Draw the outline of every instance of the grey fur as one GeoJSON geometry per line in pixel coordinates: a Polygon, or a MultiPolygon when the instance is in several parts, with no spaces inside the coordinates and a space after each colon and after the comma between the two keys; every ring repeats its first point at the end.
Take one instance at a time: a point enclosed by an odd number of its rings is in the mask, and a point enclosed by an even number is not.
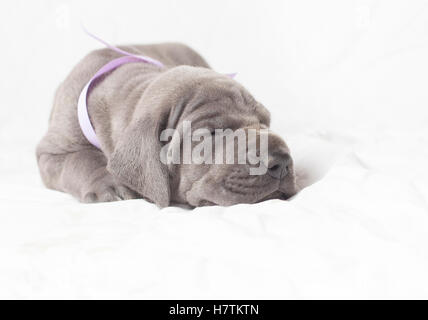
{"type": "Polygon", "coordinates": [[[296,192],[293,164],[287,146],[277,135],[269,134],[270,159],[285,166],[288,171],[284,177],[271,174],[251,177],[248,173],[248,165],[196,165],[163,165],[159,156],[162,145],[158,137],[164,128],[180,128],[184,120],[192,121],[193,129],[202,128],[269,128],[270,113],[259,103],[235,80],[212,71],[202,57],[189,47],[181,44],[159,44],[151,45],[120,47],[133,53],[146,55],[159,60],[167,66],[163,69],[145,63],[132,63],[121,66],[99,81],[89,95],[88,106],[90,117],[102,147],[101,151],[90,145],[82,133],[77,120],[77,103],[80,92],[91,77],[100,67],[119,55],[107,48],[92,52],[79,63],[57,90],[47,132],[37,147],[37,159],[42,179],[47,187],[69,193],[84,202],[98,202],[125,199],[144,198],[162,207],[174,204],[184,204],[192,207],[217,204],[226,206],[238,203],[252,203],[272,198],[287,198],[296,192]]]}

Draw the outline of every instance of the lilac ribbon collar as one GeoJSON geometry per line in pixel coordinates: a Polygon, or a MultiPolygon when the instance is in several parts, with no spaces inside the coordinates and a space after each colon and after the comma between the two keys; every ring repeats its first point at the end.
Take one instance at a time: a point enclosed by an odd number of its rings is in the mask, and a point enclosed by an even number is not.
{"type": "Polygon", "coordinates": [[[141,62],[151,64],[161,68],[165,66],[159,61],[146,56],[138,55],[133,54],[113,46],[84,29],[88,35],[102,43],[107,47],[123,55],[122,57],[114,59],[105,65],[100,69],[97,72],[90,80],[83,89],[79,97],[77,109],[78,109],[78,120],[82,131],[84,135],[90,143],[101,150],[101,146],[91,122],[88,111],[87,102],[88,95],[95,80],[107,73],[124,64],[130,63],[141,62]]]}
{"type": "MultiPolygon", "coordinates": [[[[79,97],[77,109],[78,109],[78,119],[82,132],[89,142],[97,148],[101,150],[101,146],[91,122],[88,111],[87,102],[88,95],[93,85],[94,81],[103,75],[113,70],[122,65],[129,63],[141,62],[151,64],[161,68],[165,66],[159,61],[146,56],[138,55],[133,54],[116,47],[110,44],[89,32],[83,27],[84,31],[90,36],[103,44],[107,47],[123,56],[115,59],[109,62],[100,69],[97,72],[90,80],[83,89],[79,97]]],[[[228,74],[229,77],[234,78],[236,74],[228,74]]]]}

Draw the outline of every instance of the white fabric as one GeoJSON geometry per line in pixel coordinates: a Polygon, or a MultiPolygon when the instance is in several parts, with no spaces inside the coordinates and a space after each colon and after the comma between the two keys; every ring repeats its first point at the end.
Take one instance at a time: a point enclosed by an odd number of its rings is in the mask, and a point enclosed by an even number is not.
{"type": "Polygon", "coordinates": [[[428,12],[422,1],[334,1],[272,2],[265,9],[245,1],[202,4],[198,1],[181,2],[175,6],[167,1],[151,2],[152,9],[124,5],[119,8],[106,0],[99,3],[73,1],[56,4],[50,1],[7,1],[0,4],[1,25],[2,55],[9,62],[2,66],[0,123],[0,298],[428,298],[428,129],[427,50],[428,12]],[[259,204],[201,208],[191,211],[178,208],[159,209],[142,200],[90,205],[80,204],[69,195],[45,189],[40,182],[34,155],[35,145],[45,131],[54,89],[83,54],[94,47],[93,41],[79,31],[80,12],[89,28],[112,42],[154,42],[172,39],[190,43],[205,56],[220,73],[236,69],[240,81],[269,108],[273,116],[272,127],[286,139],[293,153],[302,190],[292,201],[270,201],[259,204]],[[153,30],[149,35],[138,34],[136,26],[153,30]],[[264,58],[264,65],[248,66],[264,58]],[[103,17],[96,14],[101,6],[103,17]]]}

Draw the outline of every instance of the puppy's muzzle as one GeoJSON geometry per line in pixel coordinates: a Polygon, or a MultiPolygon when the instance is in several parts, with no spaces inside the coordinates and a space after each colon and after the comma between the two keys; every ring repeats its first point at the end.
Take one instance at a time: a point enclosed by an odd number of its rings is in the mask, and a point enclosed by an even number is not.
{"type": "Polygon", "coordinates": [[[291,158],[289,154],[282,152],[277,152],[270,156],[270,157],[267,168],[267,173],[273,178],[277,179],[281,179],[285,177],[288,173],[289,171],[289,166],[291,162],[291,158]]]}

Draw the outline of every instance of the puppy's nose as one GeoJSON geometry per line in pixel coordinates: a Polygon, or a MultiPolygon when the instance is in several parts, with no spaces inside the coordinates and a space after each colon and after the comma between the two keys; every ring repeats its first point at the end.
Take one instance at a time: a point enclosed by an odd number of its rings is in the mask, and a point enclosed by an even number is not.
{"type": "Polygon", "coordinates": [[[272,177],[276,179],[280,179],[288,174],[288,168],[291,158],[288,154],[282,153],[270,157],[268,165],[268,174],[272,177]]]}

